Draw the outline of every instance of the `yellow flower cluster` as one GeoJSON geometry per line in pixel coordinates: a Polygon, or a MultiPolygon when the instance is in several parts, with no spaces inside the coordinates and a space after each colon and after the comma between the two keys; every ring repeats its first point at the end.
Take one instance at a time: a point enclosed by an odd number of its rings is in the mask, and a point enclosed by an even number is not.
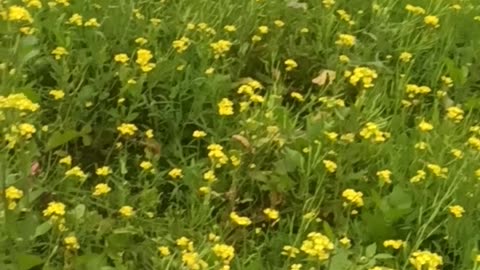
{"type": "Polygon", "coordinates": [[[344,75],[345,75],[345,77],[349,78],[349,83],[354,86],[358,86],[360,82],[361,84],[360,86],[366,89],[371,88],[374,86],[373,82],[378,76],[378,75],[375,70],[365,67],[357,67],[352,71],[346,71],[344,75]]]}
{"type": "Polygon", "coordinates": [[[376,173],[377,176],[382,183],[391,184],[392,180],[391,179],[392,172],[389,170],[381,170],[376,173]]]}
{"type": "Polygon", "coordinates": [[[337,164],[334,162],[330,160],[324,160],[322,161],[326,170],[330,173],[335,173],[337,169],[337,164]]]}
{"type": "Polygon", "coordinates": [[[0,96],[0,109],[13,109],[21,111],[28,111],[33,112],[37,111],[40,107],[37,103],[34,103],[23,94],[24,93],[21,93],[17,94],[11,94],[5,97],[6,96],[0,96]]]}
{"type": "Polygon", "coordinates": [[[64,204],[60,202],[57,202],[53,201],[55,202],[50,202],[45,210],[43,210],[43,213],[44,217],[57,217],[55,218],[63,217],[65,214],[65,208],[66,208],[64,204]]]}
{"type": "Polygon", "coordinates": [[[329,259],[331,253],[334,249],[334,245],[329,238],[322,234],[317,232],[312,232],[307,235],[307,239],[303,241],[300,249],[309,256],[314,258],[320,261],[324,261],[329,259]]]}
{"type": "Polygon", "coordinates": [[[448,169],[449,168],[444,168],[436,164],[429,163],[428,165],[427,163],[427,168],[429,169],[431,173],[438,177],[445,178],[447,177],[448,169]]]}
{"type": "Polygon", "coordinates": [[[174,168],[170,170],[168,174],[171,178],[175,180],[183,178],[183,171],[181,169],[177,168],[174,168]]]}
{"type": "Polygon", "coordinates": [[[223,148],[221,145],[217,144],[211,144],[207,147],[208,151],[209,149],[208,156],[210,160],[216,167],[220,167],[228,163],[228,156],[223,152],[223,148]]]}
{"type": "Polygon", "coordinates": [[[426,13],[425,9],[419,6],[414,6],[410,4],[407,4],[405,8],[408,12],[413,14],[416,15],[422,15],[426,13]]]}
{"type": "Polygon", "coordinates": [[[186,37],[181,37],[181,38],[172,42],[172,47],[178,52],[176,53],[181,53],[185,52],[188,48],[190,44],[190,39],[189,39],[186,37]]]}
{"type": "Polygon", "coordinates": [[[211,49],[212,48],[214,55],[215,59],[225,56],[226,53],[230,51],[232,44],[230,41],[226,40],[217,40],[219,41],[210,44],[211,49]]]}
{"type": "Polygon", "coordinates": [[[464,116],[464,112],[461,108],[454,106],[447,108],[447,118],[453,122],[455,123],[459,123],[463,120],[464,116]]]}
{"type": "Polygon", "coordinates": [[[12,210],[16,208],[18,200],[20,200],[23,196],[24,195],[23,191],[13,186],[9,186],[4,192],[5,196],[6,201],[7,199],[8,209],[11,210],[12,210]]]}
{"type": "Polygon", "coordinates": [[[96,185],[92,194],[94,196],[101,196],[107,194],[111,191],[111,189],[108,184],[104,183],[100,183],[96,185]]]}
{"type": "Polygon", "coordinates": [[[382,132],[375,123],[369,122],[365,124],[365,125],[360,132],[359,135],[365,139],[370,139],[374,141],[375,142],[380,143],[384,142],[390,137],[390,133],[386,132],[382,132]]]}
{"type": "Polygon", "coordinates": [[[345,10],[341,9],[339,10],[338,10],[335,12],[339,15],[340,19],[346,22],[350,25],[354,25],[355,23],[352,19],[350,14],[348,14],[345,10]]]}
{"type": "Polygon", "coordinates": [[[7,14],[7,19],[8,21],[17,22],[24,22],[30,23],[34,22],[28,10],[23,7],[15,5],[8,7],[7,14]]]}
{"type": "Polygon", "coordinates": [[[281,254],[290,258],[295,258],[300,252],[301,251],[297,248],[289,245],[287,245],[283,247],[283,252],[282,250],[281,254]]]}
{"type": "Polygon", "coordinates": [[[339,34],[338,40],[335,41],[335,44],[342,47],[349,47],[347,48],[353,47],[356,43],[356,37],[352,35],[348,34],[339,34]]]}
{"type": "MultiPolygon", "coordinates": [[[[255,80],[249,80],[248,82],[243,84],[238,87],[237,93],[240,94],[244,95],[249,98],[249,101],[255,103],[263,103],[264,101],[264,97],[256,93],[255,92],[264,88],[262,84],[259,82],[255,80]]],[[[250,104],[249,102],[241,102],[240,105],[240,112],[242,112],[246,110],[250,104]]]]}
{"type": "Polygon", "coordinates": [[[428,251],[416,251],[414,252],[413,252],[409,259],[409,261],[416,270],[420,270],[424,269],[435,270],[440,266],[443,265],[443,258],[435,253],[432,253],[428,251]]]}
{"type": "Polygon", "coordinates": [[[233,223],[239,226],[248,226],[253,222],[247,217],[240,216],[235,212],[231,212],[230,214],[230,218],[233,223]]]}
{"type": "Polygon", "coordinates": [[[156,64],[152,63],[150,63],[150,61],[153,57],[153,56],[150,50],[144,49],[139,49],[137,52],[137,57],[136,62],[139,66],[142,71],[145,72],[149,72],[155,68],[156,64]]]}
{"type": "Polygon", "coordinates": [[[233,259],[235,255],[235,250],[233,246],[224,244],[215,244],[212,248],[213,253],[220,259],[221,259],[224,265],[228,265],[233,259]]]}
{"type": "Polygon", "coordinates": [[[139,130],[138,129],[134,124],[127,123],[123,123],[117,127],[117,129],[121,135],[126,136],[131,136],[135,135],[135,132],[139,130]]]}
{"type": "Polygon", "coordinates": [[[68,177],[73,176],[79,178],[80,181],[83,182],[86,180],[87,176],[83,170],[78,166],[76,166],[70,169],[65,172],[65,176],[68,177]]]}
{"type": "Polygon", "coordinates": [[[75,251],[79,249],[80,249],[80,244],[79,246],[78,239],[74,236],[68,236],[64,238],[64,240],[65,248],[70,251],[75,251]]]}
{"type": "Polygon", "coordinates": [[[413,176],[410,180],[411,183],[417,183],[425,179],[426,177],[426,172],[423,170],[418,170],[415,176],[413,176]]]}
{"type": "Polygon", "coordinates": [[[298,65],[296,61],[292,59],[286,59],[284,63],[286,67],[285,68],[286,71],[291,71],[298,67],[298,65]]]}
{"type": "Polygon", "coordinates": [[[406,89],[406,93],[408,97],[412,99],[416,97],[416,96],[425,95],[431,92],[432,91],[430,87],[426,86],[420,86],[413,84],[407,84],[406,89]]]}
{"type": "Polygon", "coordinates": [[[229,116],[234,114],[233,103],[232,101],[227,98],[223,98],[218,104],[218,111],[219,115],[224,116],[229,116]]]}
{"type": "Polygon", "coordinates": [[[127,205],[120,207],[119,211],[118,211],[121,216],[125,218],[129,218],[133,216],[135,213],[133,207],[127,205]]]}
{"type": "Polygon", "coordinates": [[[347,189],[342,192],[342,196],[346,201],[343,206],[352,205],[356,207],[362,207],[364,204],[363,197],[363,193],[358,191],[358,192],[353,189],[347,189]]]}
{"type": "Polygon", "coordinates": [[[461,218],[465,212],[465,210],[462,206],[458,205],[453,205],[448,207],[450,213],[456,218],[461,218]]]}
{"type": "Polygon", "coordinates": [[[60,47],[57,47],[53,50],[52,50],[51,54],[55,56],[53,57],[57,60],[59,60],[63,58],[61,57],[68,55],[69,53],[64,47],[58,46],[60,47]]]}
{"type": "Polygon", "coordinates": [[[396,250],[397,250],[405,246],[405,242],[401,240],[387,240],[383,242],[383,246],[386,248],[390,247],[396,250]]]}

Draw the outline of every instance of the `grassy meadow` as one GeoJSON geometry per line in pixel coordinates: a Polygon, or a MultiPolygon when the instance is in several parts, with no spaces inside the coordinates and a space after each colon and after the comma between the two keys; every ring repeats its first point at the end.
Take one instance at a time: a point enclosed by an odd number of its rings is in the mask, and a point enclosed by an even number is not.
{"type": "Polygon", "coordinates": [[[474,0],[113,0],[0,0],[0,270],[264,270],[480,270],[480,1],[474,0]]]}

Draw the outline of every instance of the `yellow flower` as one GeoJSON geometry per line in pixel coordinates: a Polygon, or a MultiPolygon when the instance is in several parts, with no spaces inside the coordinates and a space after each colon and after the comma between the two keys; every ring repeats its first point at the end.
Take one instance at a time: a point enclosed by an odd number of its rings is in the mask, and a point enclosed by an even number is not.
{"type": "Polygon", "coordinates": [[[63,47],[57,47],[50,53],[55,56],[53,57],[57,60],[59,60],[64,56],[65,56],[69,54],[67,50],[63,47]]]}
{"type": "Polygon", "coordinates": [[[223,98],[218,104],[218,111],[219,115],[224,116],[229,116],[234,114],[233,107],[233,102],[231,101],[227,98],[223,98]]]}
{"type": "Polygon", "coordinates": [[[355,139],[355,134],[351,133],[345,133],[347,134],[343,134],[340,136],[340,140],[346,143],[353,143],[355,139]]]}
{"type": "Polygon", "coordinates": [[[428,148],[428,144],[424,142],[418,142],[420,143],[416,143],[414,147],[416,148],[414,149],[423,150],[424,150],[428,148]]]}
{"type": "Polygon", "coordinates": [[[322,3],[324,7],[328,9],[332,7],[334,4],[335,6],[335,0],[322,0],[322,3]]]}
{"type": "Polygon", "coordinates": [[[413,252],[409,259],[409,261],[415,269],[416,270],[420,270],[424,269],[435,270],[440,266],[443,265],[443,258],[435,253],[432,253],[428,251],[416,251],[414,252],[413,252]]]}
{"type": "Polygon", "coordinates": [[[124,123],[121,124],[121,125],[117,127],[117,132],[118,130],[120,134],[124,136],[133,136],[138,129],[134,124],[124,123]]]}
{"type": "Polygon", "coordinates": [[[324,261],[329,259],[331,251],[334,249],[334,245],[329,238],[322,234],[317,232],[312,232],[308,234],[307,239],[303,241],[300,249],[309,256],[314,258],[320,261],[324,261]]]}
{"type": "Polygon", "coordinates": [[[467,144],[478,151],[480,151],[480,139],[475,136],[471,136],[467,141],[467,144]]]}
{"type": "Polygon", "coordinates": [[[426,13],[424,9],[422,7],[410,5],[411,4],[407,4],[405,8],[409,13],[411,13],[415,15],[422,15],[426,13]]]}
{"type": "Polygon", "coordinates": [[[20,30],[19,31],[25,35],[33,35],[31,34],[35,33],[36,29],[32,27],[22,27],[18,29],[20,30]]]}
{"type": "Polygon", "coordinates": [[[116,54],[114,57],[114,61],[118,63],[124,64],[129,61],[129,59],[128,55],[124,53],[119,53],[121,54],[116,54]]]}
{"type": "Polygon", "coordinates": [[[399,57],[399,60],[405,63],[406,63],[410,62],[413,56],[411,53],[407,52],[402,52],[399,57]]]}
{"type": "Polygon", "coordinates": [[[97,20],[96,18],[92,18],[88,20],[87,20],[84,25],[85,27],[89,27],[96,28],[100,27],[100,25],[97,20]]]}
{"type": "Polygon", "coordinates": [[[268,26],[262,25],[263,26],[259,26],[258,29],[259,33],[262,34],[266,34],[270,31],[269,30],[268,26]]]}
{"type": "Polygon", "coordinates": [[[220,167],[223,165],[228,163],[228,156],[223,152],[223,148],[221,145],[215,144],[210,144],[207,148],[209,151],[208,156],[211,161],[218,167],[220,167]]]}
{"type": "Polygon", "coordinates": [[[112,173],[112,172],[111,168],[107,166],[102,166],[104,167],[97,168],[96,171],[96,175],[101,176],[107,176],[112,173]]]}
{"type": "Polygon", "coordinates": [[[75,251],[79,249],[80,247],[80,246],[76,237],[74,236],[68,236],[64,238],[64,243],[67,250],[71,251],[75,251]]]}
{"type": "Polygon", "coordinates": [[[181,53],[185,52],[188,48],[190,44],[190,40],[186,37],[181,37],[181,38],[172,42],[172,47],[178,52],[176,53],[181,53]]]}
{"type": "Polygon", "coordinates": [[[464,117],[464,111],[458,107],[455,106],[447,108],[447,118],[454,122],[454,123],[458,123],[462,121],[464,117]]]}
{"type": "Polygon", "coordinates": [[[453,84],[453,79],[451,77],[445,76],[441,76],[441,80],[443,84],[450,88],[453,87],[454,83],[453,84]]]}
{"type": "Polygon", "coordinates": [[[383,246],[386,248],[390,247],[396,250],[397,250],[404,246],[405,244],[405,242],[401,240],[387,240],[383,242],[383,246]]]}
{"type": "Polygon", "coordinates": [[[175,169],[171,169],[168,174],[173,180],[174,178],[174,180],[183,178],[183,174],[181,169],[177,168],[173,168],[175,169]]]}
{"type": "Polygon", "coordinates": [[[217,257],[222,260],[223,264],[229,264],[234,257],[235,253],[234,247],[229,245],[223,244],[215,244],[212,248],[212,250],[216,257],[217,257]]]}
{"type": "Polygon", "coordinates": [[[137,58],[136,63],[141,66],[147,65],[149,61],[153,58],[153,56],[150,50],[144,49],[139,49],[137,52],[137,58]]]}
{"type": "Polygon", "coordinates": [[[15,188],[17,187],[11,186],[4,190],[5,197],[7,201],[9,210],[13,210],[15,209],[17,205],[17,201],[21,199],[22,198],[24,194],[22,190],[15,188]]]}
{"type": "Polygon", "coordinates": [[[283,252],[282,250],[281,254],[286,256],[290,258],[295,258],[300,252],[301,251],[297,248],[289,245],[287,245],[283,247],[283,252]]]}
{"type": "Polygon", "coordinates": [[[153,164],[149,161],[142,161],[139,166],[145,171],[152,170],[153,168],[153,164]]]}
{"type": "Polygon", "coordinates": [[[186,249],[191,251],[192,249],[193,251],[193,242],[189,239],[185,237],[182,237],[176,240],[176,245],[182,249],[184,250],[186,249]]]}
{"type": "Polygon", "coordinates": [[[192,135],[195,139],[199,139],[203,138],[207,135],[206,132],[199,130],[195,130],[192,135]]]}
{"type": "Polygon", "coordinates": [[[427,167],[435,176],[445,178],[447,177],[448,169],[449,168],[443,168],[440,166],[436,164],[432,164],[431,163],[427,164],[427,167]]]}
{"type": "Polygon", "coordinates": [[[214,54],[215,59],[225,56],[225,54],[229,51],[230,51],[232,44],[230,41],[226,40],[217,40],[219,41],[210,44],[210,46],[214,54]]]}
{"type": "Polygon", "coordinates": [[[240,226],[247,226],[251,225],[252,221],[247,217],[244,217],[240,216],[235,212],[231,212],[230,214],[230,218],[233,223],[240,226]]]}
{"type": "Polygon", "coordinates": [[[294,91],[294,93],[293,91],[290,95],[291,97],[299,102],[304,102],[305,100],[305,99],[302,94],[299,93],[294,91]]]}
{"type": "Polygon", "coordinates": [[[279,212],[276,210],[271,208],[267,208],[263,210],[263,212],[267,218],[273,221],[278,221],[279,219],[279,212]]]}
{"type": "Polygon", "coordinates": [[[428,132],[434,129],[433,125],[429,123],[424,120],[423,120],[419,123],[418,127],[420,131],[424,132],[428,132]]]}
{"type": "Polygon", "coordinates": [[[67,156],[66,156],[62,158],[59,160],[59,164],[63,164],[69,166],[71,166],[72,162],[72,159],[70,155],[69,155],[67,156]]]}
{"type": "Polygon", "coordinates": [[[345,64],[350,62],[350,58],[346,55],[341,55],[340,54],[339,59],[340,62],[345,64]]]}
{"type": "Polygon", "coordinates": [[[298,67],[298,64],[292,59],[286,59],[284,63],[286,67],[285,66],[286,71],[291,71],[298,67]]]}
{"type": "Polygon", "coordinates": [[[338,39],[335,43],[336,45],[344,47],[352,47],[356,44],[356,40],[355,36],[347,34],[339,34],[339,38],[338,39]]]}
{"type": "Polygon", "coordinates": [[[43,216],[46,217],[60,217],[65,215],[65,208],[66,208],[64,204],[60,202],[58,202],[52,201],[54,202],[49,202],[48,207],[44,210],[43,211],[43,216]]]}
{"type": "Polygon", "coordinates": [[[448,207],[450,213],[456,218],[461,218],[465,212],[464,208],[462,206],[458,205],[453,205],[448,207]]]}
{"type": "Polygon", "coordinates": [[[161,256],[165,257],[170,255],[171,253],[168,247],[166,246],[161,246],[156,249],[159,251],[159,252],[161,256]]]}
{"type": "Polygon", "coordinates": [[[231,157],[230,155],[230,160],[232,164],[234,167],[238,167],[239,166],[241,162],[240,158],[234,155],[232,155],[231,157]]]}
{"type": "Polygon", "coordinates": [[[344,237],[340,239],[339,242],[344,246],[347,248],[349,248],[351,245],[351,241],[348,237],[344,237]]]}
{"type": "Polygon", "coordinates": [[[148,40],[142,37],[137,37],[139,38],[136,38],[134,42],[137,44],[141,46],[145,45],[148,41],[148,40]]]}
{"type": "Polygon", "coordinates": [[[68,177],[73,176],[78,177],[81,182],[85,181],[87,177],[87,176],[79,166],[76,166],[70,169],[65,172],[65,176],[68,177]]]}
{"type": "Polygon", "coordinates": [[[33,20],[29,12],[25,8],[15,5],[8,7],[7,15],[7,19],[8,21],[21,22],[26,22],[30,23],[34,21],[33,20]]]}
{"type": "Polygon", "coordinates": [[[104,183],[100,183],[95,186],[94,191],[92,194],[94,196],[101,196],[107,194],[111,191],[111,189],[108,184],[104,183]]]}
{"type": "Polygon", "coordinates": [[[285,23],[281,20],[275,20],[274,23],[275,26],[279,28],[281,28],[285,26],[285,23]]]}
{"type": "Polygon", "coordinates": [[[349,77],[349,81],[353,86],[357,86],[360,82],[362,84],[363,88],[371,88],[374,86],[373,82],[378,76],[378,75],[375,70],[365,67],[356,67],[351,74],[347,77],[349,77]]]}
{"type": "Polygon", "coordinates": [[[464,152],[459,149],[453,149],[449,152],[454,156],[454,158],[458,159],[462,159],[464,155],[463,153],[464,152]]]}
{"type": "Polygon", "coordinates": [[[49,96],[50,94],[54,99],[55,100],[60,100],[64,98],[65,94],[63,90],[52,90],[49,92],[49,96]]]}
{"type": "Polygon", "coordinates": [[[31,7],[39,9],[42,7],[42,2],[39,0],[29,0],[26,5],[27,7],[31,7]]]}
{"type": "Polygon", "coordinates": [[[134,212],[133,207],[129,206],[122,206],[119,210],[120,215],[126,218],[129,218],[133,216],[134,214],[134,212]]]}
{"type": "Polygon", "coordinates": [[[146,138],[150,139],[154,138],[154,134],[152,129],[149,129],[145,131],[145,134],[146,138]]]}
{"type": "Polygon", "coordinates": [[[424,23],[428,26],[435,27],[433,28],[438,28],[440,26],[439,23],[439,18],[437,16],[429,15],[424,17],[424,23]]]}
{"type": "MultiPolygon", "coordinates": [[[[302,264],[293,264],[290,266],[290,270],[301,270],[302,266],[302,264]]],[[[332,0],[322,0],[325,1],[334,1],[332,0]]]]}
{"type": "Polygon", "coordinates": [[[209,170],[203,174],[203,179],[208,182],[211,183],[216,181],[217,179],[216,175],[215,177],[215,172],[213,170],[209,170]]]}
{"type": "Polygon", "coordinates": [[[236,32],[237,29],[235,25],[227,25],[223,27],[225,28],[223,29],[227,32],[233,33],[231,32],[236,32]]]}
{"type": "Polygon", "coordinates": [[[20,133],[21,136],[27,139],[30,139],[35,132],[36,134],[36,128],[31,124],[27,123],[23,123],[19,125],[18,124],[18,129],[20,133]]]}
{"type": "Polygon", "coordinates": [[[325,136],[331,141],[333,142],[337,141],[338,137],[338,133],[334,132],[324,132],[325,136]]]}
{"type": "Polygon", "coordinates": [[[76,13],[74,14],[69,18],[67,23],[70,24],[78,26],[82,26],[83,22],[83,18],[80,14],[76,13]]]}
{"type": "Polygon", "coordinates": [[[337,169],[337,164],[334,162],[330,160],[324,160],[322,161],[326,169],[329,173],[335,173],[337,169]]]}
{"type": "Polygon", "coordinates": [[[426,176],[426,172],[422,170],[417,170],[417,174],[410,179],[410,182],[413,183],[417,183],[423,180],[425,180],[426,176]]]}
{"type": "Polygon", "coordinates": [[[389,170],[381,170],[383,171],[378,171],[376,174],[381,182],[388,184],[391,184],[391,178],[392,172],[389,170]]]}
{"type": "Polygon", "coordinates": [[[207,69],[206,69],[204,73],[206,75],[212,75],[214,73],[215,69],[216,68],[211,67],[207,69]]]}
{"type": "Polygon", "coordinates": [[[362,207],[364,204],[363,198],[363,194],[362,192],[358,192],[353,189],[347,189],[342,192],[342,196],[347,202],[348,203],[353,205],[357,207],[362,207]]]}
{"type": "Polygon", "coordinates": [[[150,21],[153,26],[157,26],[160,25],[161,21],[161,19],[155,18],[151,18],[150,21]]]}

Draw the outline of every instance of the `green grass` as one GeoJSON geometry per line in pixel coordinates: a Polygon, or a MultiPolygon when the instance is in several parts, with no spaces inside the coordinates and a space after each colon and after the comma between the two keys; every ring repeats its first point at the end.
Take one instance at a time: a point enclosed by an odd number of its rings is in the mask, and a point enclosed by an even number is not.
{"type": "Polygon", "coordinates": [[[480,189],[480,91],[480,4],[475,0],[350,1],[210,0],[173,1],[81,0],[0,0],[0,191],[0,270],[56,269],[174,269],[318,269],[333,270],[480,269],[480,189]]]}

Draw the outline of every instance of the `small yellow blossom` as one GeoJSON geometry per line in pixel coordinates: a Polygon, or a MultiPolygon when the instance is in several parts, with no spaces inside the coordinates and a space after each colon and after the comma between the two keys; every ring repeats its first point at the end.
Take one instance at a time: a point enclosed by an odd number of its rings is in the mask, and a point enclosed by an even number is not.
{"type": "Polygon", "coordinates": [[[285,66],[286,71],[291,71],[298,67],[298,64],[292,59],[286,59],[284,63],[286,67],[285,66]]]}
{"type": "Polygon", "coordinates": [[[49,95],[53,97],[55,101],[56,100],[60,100],[64,98],[65,94],[63,90],[51,90],[49,93],[49,95]]]}
{"type": "Polygon", "coordinates": [[[462,206],[458,205],[453,205],[448,207],[450,213],[456,218],[461,218],[465,212],[464,208],[462,206]]]}
{"type": "Polygon", "coordinates": [[[439,23],[439,18],[436,16],[430,15],[428,15],[424,17],[424,23],[428,26],[435,28],[438,28],[440,26],[439,23]]]}
{"type": "Polygon", "coordinates": [[[356,44],[356,40],[355,36],[347,34],[340,34],[338,39],[335,43],[336,45],[344,47],[352,47],[356,44]]]}
{"type": "Polygon", "coordinates": [[[234,257],[235,253],[234,247],[229,245],[223,244],[215,244],[212,248],[212,250],[216,257],[218,257],[223,263],[224,264],[229,264],[234,257]]]}
{"type": "Polygon", "coordinates": [[[418,127],[420,131],[424,132],[428,132],[434,129],[433,125],[429,123],[424,120],[423,120],[419,123],[418,127]]]}
{"type": "Polygon", "coordinates": [[[276,210],[271,208],[267,208],[263,210],[263,212],[268,219],[274,221],[278,221],[279,219],[279,212],[276,210]]]}
{"type": "Polygon", "coordinates": [[[46,217],[61,217],[65,215],[65,210],[66,206],[62,203],[53,201],[54,202],[49,202],[47,207],[44,211],[43,209],[43,216],[46,217]]]}
{"type": "Polygon", "coordinates": [[[153,164],[149,161],[142,161],[139,166],[145,171],[148,171],[153,169],[153,164]]]}
{"type": "Polygon", "coordinates": [[[203,138],[207,135],[206,132],[199,130],[195,130],[192,135],[195,139],[199,139],[203,138]]]}
{"type": "Polygon", "coordinates": [[[59,60],[64,56],[65,56],[69,54],[67,50],[63,47],[57,47],[50,53],[55,56],[53,57],[57,60],[59,60]]]}
{"type": "Polygon", "coordinates": [[[112,173],[112,172],[111,168],[107,166],[104,166],[96,169],[96,174],[99,176],[107,176],[112,173]]]}
{"type": "Polygon", "coordinates": [[[391,178],[392,172],[389,170],[381,170],[376,173],[377,176],[382,183],[391,184],[391,178]]]}
{"type": "Polygon", "coordinates": [[[126,136],[131,136],[135,135],[135,133],[138,129],[134,124],[124,123],[123,123],[117,127],[117,129],[121,135],[126,136]]]}
{"type": "Polygon", "coordinates": [[[442,265],[443,265],[443,258],[435,253],[432,253],[428,251],[416,251],[414,252],[413,252],[409,259],[409,261],[415,269],[415,270],[419,270],[426,269],[435,270],[442,265]]]}
{"type": "Polygon", "coordinates": [[[362,192],[358,192],[353,189],[347,189],[342,192],[342,197],[346,200],[347,204],[351,204],[357,207],[362,207],[364,204],[363,198],[363,194],[362,192]]]}
{"type": "Polygon", "coordinates": [[[129,218],[133,216],[134,215],[134,211],[133,207],[129,206],[123,206],[119,209],[118,213],[119,212],[122,217],[129,218]]]}
{"type": "Polygon", "coordinates": [[[223,98],[218,104],[218,111],[219,115],[224,116],[229,116],[234,114],[233,106],[233,102],[231,101],[227,98],[223,98]]]}
{"type": "Polygon", "coordinates": [[[230,218],[233,223],[239,226],[249,226],[252,222],[248,217],[244,217],[240,216],[235,212],[231,212],[230,214],[230,218]]]}
{"type": "Polygon", "coordinates": [[[337,164],[334,162],[330,160],[323,160],[323,162],[324,166],[329,173],[335,173],[337,169],[337,164]]]}
{"type": "Polygon", "coordinates": [[[294,99],[299,102],[304,102],[305,100],[304,96],[303,95],[299,93],[294,91],[295,92],[293,92],[289,95],[294,99]]]}
{"type": "Polygon", "coordinates": [[[171,178],[175,180],[183,178],[183,174],[182,170],[178,168],[173,168],[175,169],[171,169],[168,174],[171,178]]]}
{"type": "Polygon", "coordinates": [[[157,249],[161,256],[165,257],[170,255],[171,254],[170,249],[166,246],[161,246],[157,248],[157,249]]]}
{"type": "Polygon", "coordinates": [[[74,236],[68,236],[64,238],[64,243],[67,250],[71,251],[75,251],[79,249],[80,249],[80,244],[79,246],[78,239],[74,236]]]}
{"type": "Polygon", "coordinates": [[[413,56],[411,53],[407,52],[402,52],[399,57],[399,60],[405,63],[407,63],[411,61],[413,56]]]}
{"type": "Polygon", "coordinates": [[[59,164],[68,165],[66,166],[71,166],[72,162],[72,158],[69,154],[68,156],[66,156],[62,158],[59,160],[59,164]]]}
{"type": "Polygon", "coordinates": [[[387,240],[383,242],[383,246],[386,248],[390,247],[396,250],[397,250],[404,246],[405,244],[405,242],[401,240],[387,240]]]}
{"type": "Polygon", "coordinates": [[[410,181],[412,183],[417,183],[423,181],[421,180],[425,180],[426,176],[426,172],[423,170],[417,170],[417,171],[416,175],[411,178],[410,181]]]}
{"type": "Polygon", "coordinates": [[[100,24],[96,18],[92,18],[88,20],[84,23],[85,28],[86,27],[89,27],[96,28],[100,27],[100,24]]]}
{"type": "Polygon", "coordinates": [[[121,54],[116,54],[114,57],[114,61],[118,63],[123,64],[127,63],[129,60],[129,59],[128,55],[124,53],[119,53],[121,54]]]}
{"type": "Polygon", "coordinates": [[[265,25],[258,27],[258,30],[260,34],[266,34],[270,31],[269,30],[268,26],[263,26],[265,25]]]}
{"type": "Polygon", "coordinates": [[[238,31],[237,30],[237,29],[235,25],[227,25],[223,27],[225,28],[223,29],[227,32],[231,32],[230,33],[238,31]]]}
{"type": "Polygon", "coordinates": [[[181,38],[172,42],[172,46],[176,51],[177,53],[181,53],[185,52],[188,48],[190,44],[190,40],[186,37],[181,37],[181,38]]]}
{"type": "Polygon", "coordinates": [[[325,261],[329,259],[331,253],[334,249],[334,245],[329,238],[322,234],[317,232],[312,232],[308,234],[307,239],[303,241],[300,249],[309,256],[318,260],[319,261],[325,261]]]}
{"type": "Polygon", "coordinates": [[[76,166],[66,171],[65,174],[66,177],[74,176],[78,178],[79,178],[79,180],[83,182],[84,181],[86,180],[87,176],[79,166],[76,166]]]}
{"type": "Polygon", "coordinates": [[[283,252],[282,250],[281,254],[290,258],[295,258],[300,252],[301,251],[297,248],[289,245],[287,245],[283,247],[283,252]]]}
{"type": "Polygon", "coordinates": [[[111,191],[111,189],[108,184],[104,183],[101,183],[96,185],[92,194],[94,196],[101,196],[107,194],[111,191]]]}

